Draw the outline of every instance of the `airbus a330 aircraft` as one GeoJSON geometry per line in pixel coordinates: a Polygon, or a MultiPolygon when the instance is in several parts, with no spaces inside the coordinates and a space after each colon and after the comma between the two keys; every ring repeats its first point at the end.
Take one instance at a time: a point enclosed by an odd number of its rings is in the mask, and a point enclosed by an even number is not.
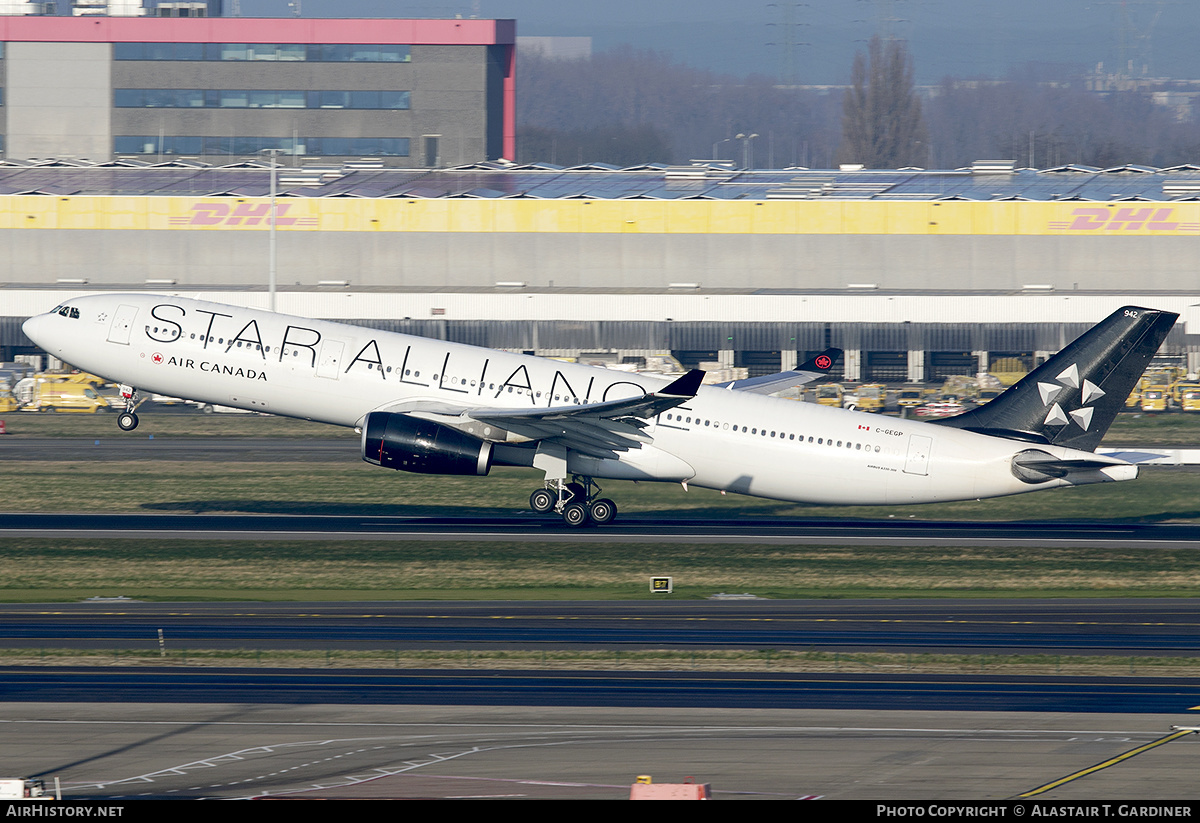
{"type": "Polygon", "coordinates": [[[1124,461],[1092,453],[1175,321],[1175,314],[1136,307],[1121,308],[990,403],[965,414],[931,423],[901,420],[770,397],[769,393],[828,373],[839,350],[828,350],[793,372],[702,388],[702,371],[692,371],[672,381],[341,324],[182,298],[112,293],[73,299],[23,324],[29,338],[62,361],[120,384],[128,406],[117,422],[125,431],[137,427],[138,390],[359,429],[363,460],[380,466],[424,473],[486,475],[493,465],[534,467],[544,473],[545,481],[529,498],[535,512],[558,512],[570,526],[608,523],[617,515],[614,501],[599,496],[595,478],[665,481],[788,501],[828,504],[903,504],[985,498],[1048,488],[1132,479],[1138,470],[1124,461]]]}

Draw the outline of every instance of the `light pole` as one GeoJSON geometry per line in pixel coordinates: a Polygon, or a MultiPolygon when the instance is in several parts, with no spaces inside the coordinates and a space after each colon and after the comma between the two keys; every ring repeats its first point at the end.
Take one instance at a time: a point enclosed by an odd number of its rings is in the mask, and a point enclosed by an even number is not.
{"type": "Polygon", "coordinates": [[[277,269],[276,240],[276,207],[277,185],[277,166],[276,157],[283,152],[282,148],[260,150],[260,154],[268,155],[270,164],[270,210],[268,218],[269,236],[269,308],[271,312],[276,312],[276,273],[277,269]]]}
{"type": "Polygon", "coordinates": [[[713,149],[712,158],[714,161],[718,159],[718,147],[725,142],[729,142],[734,138],[728,138],[714,142],[713,149]]]}
{"type": "Polygon", "coordinates": [[[760,136],[757,133],[745,134],[739,133],[734,138],[743,140],[743,169],[750,169],[750,164],[749,156],[750,152],[750,141],[760,136]]]}

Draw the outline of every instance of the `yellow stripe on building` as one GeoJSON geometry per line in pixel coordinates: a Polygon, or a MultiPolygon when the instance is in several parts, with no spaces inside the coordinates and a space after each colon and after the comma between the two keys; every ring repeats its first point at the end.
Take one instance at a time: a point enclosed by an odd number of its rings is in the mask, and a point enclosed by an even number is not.
{"type": "MultiPolygon", "coordinates": [[[[384,199],[310,198],[278,198],[278,227],[280,231],[521,233],[821,235],[947,235],[1074,236],[1200,235],[1200,202],[1026,202],[790,200],[744,201],[688,200],[384,199]]],[[[269,224],[268,198],[70,196],[13,195],[0,197],[0,229],[266,231],[269,224]]]]}

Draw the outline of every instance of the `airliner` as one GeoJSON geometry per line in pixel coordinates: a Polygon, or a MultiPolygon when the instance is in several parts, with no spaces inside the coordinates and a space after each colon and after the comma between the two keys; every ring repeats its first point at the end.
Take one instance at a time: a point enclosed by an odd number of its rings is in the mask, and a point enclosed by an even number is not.
{"type": "Polygon", "coordinates": [[[818,504],[908,504],[988,498],[1042,489],[1134,479],[1137,466],[1093,452],[1178,315],[1129,305],[1112,314],[988,404],[955,417],[927,423],[774,398],[771,393],[828,375],[840,351],[826,350],[792,371],[713,386],[702,386],[703,372],[696,369],[676,378],[622,372],[354,326],[172,296],[137,294],[100,294],[72,299],[24,323],[25,334],[45,351],[74,366],[120,384],[126,407],[116,418],[121,430],[134,430],[142,391],[357,429],[364,461],[386,468],[434,474],[487,475],[493,466],[532,467],[545,476],[529,498],[533,511],[559,515],[570,527],[610,523],[618,510],[596,481],[608,479],[668,482],[779,500],[818,504]]]}

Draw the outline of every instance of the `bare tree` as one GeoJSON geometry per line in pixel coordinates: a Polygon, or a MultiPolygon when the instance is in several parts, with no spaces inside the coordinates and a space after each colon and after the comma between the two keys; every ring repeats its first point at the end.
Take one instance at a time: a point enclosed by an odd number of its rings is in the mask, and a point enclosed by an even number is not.
{"type": "Polygon", "coordinates": [[[1073,162],[1103,168],[1132,163],[1162,167],[1195,161],[1200,143],[1200,129],[1195,122],[1177,120],[1174,111],[1155,104],[1149,92],[1115,92],[1100,94],[1088,91],[1082,79],[1045,81],[1016,75],[1004,81],[945,81],[927,108],[928,122],[936,150],[932,163],[941,169],[963,166],[977,159],[1003,158],[1043,169],[1073,162]]]}
{"type": "Polygon", "coordinates": [[[875,36],[868,45],[869,59],[860,52],[856,55],[852,72],[852,85],[844,97],[842,142],[839,154],[843,162],[860,163],[870,168],[896,168],[913,165],[926,166],[928,151],[921,104],[914,91],[912,65],[905,48],[898,40],[885,43],[875,36]]]}
{"type": "Polygon", "coordinates": [[[739,133],[760,135],[753,145],[753,159],[758,167],[831,164],[837,142],[840,96],[796,87],[781,87],[767,77],[728,77],[682,65],[661,54],[622,47],[579,60],[560,60],[525,54],[518,60],[518,149],[521,161],[544,160],[569,165],[594,159],[619,164],[650,161],[684,163],[693,158],[741,158],[742,144],[734,136],[739,133]]]}

